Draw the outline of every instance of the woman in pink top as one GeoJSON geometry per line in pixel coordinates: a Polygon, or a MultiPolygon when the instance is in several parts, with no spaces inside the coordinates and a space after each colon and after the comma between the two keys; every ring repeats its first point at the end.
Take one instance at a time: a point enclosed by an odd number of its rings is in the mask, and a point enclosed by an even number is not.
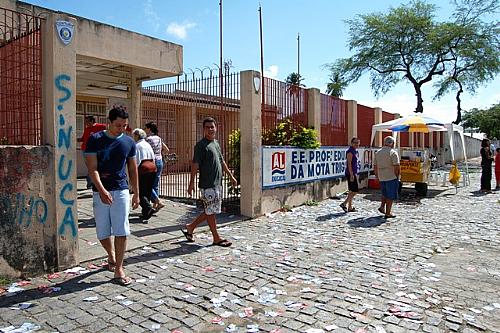
{"type": "Polygon", "coordinates": [[[163,168],[163,154],[168,153],[169,149],[168,147],[158,135],[158,129],[157,125],[153,122],[149,122],[145,124],[145,129],[147,136],[146,140],[151,146],[155,155],[155,163],[157,168],[155,182],[154,180],[151,199],[153,202],[153,208],[157,211],[165,206],[160,202],[159,197],[159,183],[163,168]]]}

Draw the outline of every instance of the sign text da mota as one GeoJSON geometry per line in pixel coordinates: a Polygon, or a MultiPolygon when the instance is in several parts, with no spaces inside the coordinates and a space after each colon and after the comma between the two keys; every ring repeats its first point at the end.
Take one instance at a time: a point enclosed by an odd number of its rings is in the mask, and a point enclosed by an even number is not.
{"type": "Polygon", "coordinates": [[[318,150],[308,150],[292,151],[291,155],[290,176],[290,180],[295,180],[314,179],[326,177],[342,176],[345,172],[346,164],[346,150],[328,149],[320,149],[318,150]]]}

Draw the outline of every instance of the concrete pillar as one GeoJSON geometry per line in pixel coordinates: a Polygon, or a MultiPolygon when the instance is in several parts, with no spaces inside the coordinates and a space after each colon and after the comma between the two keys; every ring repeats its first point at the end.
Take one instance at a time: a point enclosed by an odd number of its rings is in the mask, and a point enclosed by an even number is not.
{"type": "Polygon", "coordinates": [[[79,263],[78,250],[78,220],[76,199],[77,195],[76,180],[77,165],[76,150],[76,46],[77,38],[76,19],[67,16],[66,14],[53,14],[48,16],[43,27],[42,53],[43,65],[42,98],[44,126],[43,135],[43,142],[54,147],[53,197],[47,193],[47,198],[54,201],[54,209],[47,218],[47,221],[55,221],[52,238],[56,242],[55,265],[57,270],[63,270],[79,263]],[[64,24],[70,29],[73,24],[72,37],[66,44],[61,40],[56,26],[57,22],[64,24]]]}
{"type": "Polygon", "coordinates": [[[412,133],[408,132],[409,138],[409,146],[412,148],[414,148],[415,144],[414,135],[416,133],[412,133]]]}
{"type": "Polygon", "coordinates": [[[429,148],[432,149],[434,148],[434,133],[436,132],[430,132],[429,135],[429,148]]]}
{"type": "MultiPolygon", "coordinates": [[[[383,111],[381,108],[377,107],[375,108],[374,109],[374,124],[379,124],[383,122],[383,111]]],[[[375,136],[374,141],[375,142],[371,143],[369,144],[374,146],[381,147],[382,145],[382,132],[378,131],[375,136]]],[[[367,145],[366,143],[362,143],[362,145],[367,145]]]]}
{"type": "Polygon", "coordinates": [[[241,98],[240,119],[241,140],[240,153],[241,158],[240,163],[241,198],[240,200],[241,214],[246,216],[253,217],[260,215],[261,208],[262,181],[261,176],[262,164],[261,166],[262,152],[261,99],[261,89],[262,83],[260,73],[255,71],[243,71],[240,75],[241,88],[240,89],[241,98]]]}
{"type": "Polygon", "coordinates": [[[131,82],[130,89],[130,102],[131,108],[129,112],[129,125],[132,129],[141,127],[142,116],[141,111],[141,98],[142,96],[141,91],[142,81],[138,80],[134,70],[132,70],[131,82]]]}
{"type": "Polygon", "coordinates": [[[308,127],[312,127],[317,131],[318,135],[318,139],[321,143],[321,99],[320,90],[316,88],[307,89],[308,97],[308,127]]]}
{"type": "Polygon", "coordinates": [[[349,100],[347,101],[348,121],[348,143],[353,137],[357,137],[357,101],[353,100],[349,100]]]}

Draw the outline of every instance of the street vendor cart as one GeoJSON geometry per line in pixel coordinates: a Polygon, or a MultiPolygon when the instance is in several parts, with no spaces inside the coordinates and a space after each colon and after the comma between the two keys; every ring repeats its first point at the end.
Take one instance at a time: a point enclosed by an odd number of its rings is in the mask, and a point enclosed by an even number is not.
{"type": "Polygon", "coordinates": [[[400,166],[401,170],[400,179],[401,183],[414,183],[417,194],[421,196],[426,196],[428,188],[428,179],[430,174],[431,166],[430,155],[428,149],[422,149],[400,148],[401,159],[400,160],[400,166]]]}
{"type": "MultiPolygon", "coordinates": [[[[391,131],[396,140],[398,132],[422,133],[437,132],[448,132],[449,136],[452,159],[455,160],[454,151],[453,132],[459,132],[466,164],[466,176],[468,179],[468,170],[463,133],[463,129],[460,126],[452,124],[446,124],[426,116],[414,114],[409,116],[392,120],[384,123],[378,124],[372,126],[372,135],[370,143],[372,145],[377,131],[391,131]]],[[[425,148],[403,147],[399,147],[401,174],[401,183],[414,183],[418,195],[427,196],[428,184],[431,168],[431,162],[429,150],[425,148]]]]}

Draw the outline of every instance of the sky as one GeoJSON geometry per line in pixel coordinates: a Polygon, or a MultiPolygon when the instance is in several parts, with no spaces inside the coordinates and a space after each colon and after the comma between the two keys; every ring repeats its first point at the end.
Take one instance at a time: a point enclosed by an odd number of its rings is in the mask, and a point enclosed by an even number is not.
{"type": "MultiPolygon", "coordinates": [[[[399,0],[360,0],[352,1],[330,0],[223,0],[223,59],[232,61],[233,71],[252,70],[260,71],[259,2],[262,9],[263,31],[263,45],[265,76],[283,80],[292,72],[297,72],[297,35],[300,34],[300,72],[306,86],[318,88],[324,93],[330,72],[324,69],[324,65],[352,55],[347,46],[349,36],[345,20],[354,18],[360,14],[383,12],[407,2],[399,0]]],[[[219,0],[110,0],[104,1],[88,0],[84,1],[52,0],[25,0],[25,2],[87,18],[178,44],[183,46],[184,72],[210,67],[214,69],[219,62],[219,0]]],[[[406,115],[411,114],[416,107],[416,98],[412,86],[402,82],[386,94],[376,99],[369,85],[368,74],[345,90],[343,97],[371,107],[381,107],[384,111],[406,115]]],[[[462,96],[462,108],[466,110],[474,108],[487,108],[500,101],[500,76],[478,89],[474,95],[465,92],[462,96]]],[[[432,101],[433,91],[431,85],[424,89],[424,113],[445,122],[454,120],[456,116],[455,94],[450,94],[437,101],[432,101]]],[[[454,9],[448,0],[427,0],[438,7],[437,20],[446,20],[454,9]]]]}

